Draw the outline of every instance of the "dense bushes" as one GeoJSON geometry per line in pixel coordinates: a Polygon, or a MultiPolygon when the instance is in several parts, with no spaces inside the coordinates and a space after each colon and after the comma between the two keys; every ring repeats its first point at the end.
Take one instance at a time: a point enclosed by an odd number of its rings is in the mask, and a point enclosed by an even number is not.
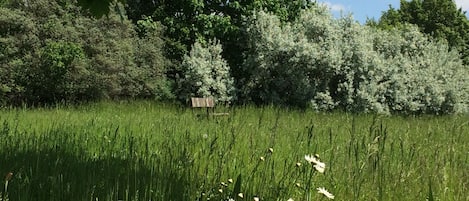
{"type": "Polygon", "coordinates": [[[37,36],[37,28],[32,19],[25,17],[26,13],[18,10],[15,11],[0,7],[0,86],[0,103],[6,103],[21,99],[19,96],[23,93],[24,89],[25,88],[18,83],[18,76],[21,76],[19,71],[28,67],[34,62],[35,57],[37,57],[37,52],[32,51],[40,42],[37,36]]]}
{"type": "Polygon", "coordinates": [[[236,99],[240,103],[276,104],[321,110],[343,110],[357,112],[400,113],[430,113],[439,114],[467,112],[469,93],[468,67],[463,64],[456,50],[451,50],[446,43],[431,41],[414,26],[403,25],[398,29],[381,30],[359,24],[349,17],[334,20],[327,8],[315,5],[303,10],[298,16],[289,20],[281,20],[278,16],[261,11],[245,17],[246,21],[236,37],[247,36],[247,44],[236,58],[243,58],[230,68],[223,56],[222,44],[228,41],[207,40],[201,35],[188,54],[183,58],[181,63],[169,63],[165,56],[172,55],[165,46],[175,41],[161,36],[164,28],[150,17],[145,17],[133,24],[127,20],[125,14],[116,14],[111,11],[107,17],[96,19],[89,16],[72,2],[63,0],[51,1],[40,0],[32,2],[10,0],[0,10],[0,104],[44,104],[62,101],[68,102],[123,98],[176,99],[186,102],[190,96],[213,96],[217,101],[230,102],[236,99]],[[177,67],[168,72],[167,66],[177,67]]]}
{"type": "Polygon", "coordinates": [[[169,85],[164,75],[167,64],[162,52],[163,40],[159,37],[161,26],[156,23],[151,33],[143,34],[139,37],[132,24],[121,16],[111,12],[107,18],[93,19],[79,9],[74,2],[64,1],[40,1],[25,3],[21,1],[11,1],[6,7],[0,9],[0,42],[4,48],[0,49],[0,56],[2,76],[0,88],[1,99],[3,103],[17,104],[21,103],[36,104],[46,104],[61,101],[86,101],[107,98],[127,98],[131,97],[162,98],[170,98],[169,85]]]}
{"type": "Polygon", "coordinates": [[[303,12],[296,22],[282,24],[277,17],[263,12],[258,12],[249,24],[250,50],[245,65],[245,70],[249,76],[244,85],[243,91],[256,102],[292,105],[303,107],[310,106],[321,110],[342,109],[349,111],[391,113],[397,112],[414,113],[443,113],[464,112],[467,106],[468,84],[468,68],[462,64],[456,51],[448,51],[448,47],[445,43],[432,42],[415,28],[411,26],[404,30],[382,31],[359,25],[350,18],[333,19],[326,8],[314,7],[303,12]]]}

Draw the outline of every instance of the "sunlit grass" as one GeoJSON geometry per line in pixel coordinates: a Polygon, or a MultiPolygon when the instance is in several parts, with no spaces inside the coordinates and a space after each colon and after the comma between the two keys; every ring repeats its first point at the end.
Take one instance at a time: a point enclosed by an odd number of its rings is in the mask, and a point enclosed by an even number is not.
{"type": "Polygon", "coordinates": [[[318,200],[327,199],[324,193],[318,193],[318,188],[325,188],[337,200],[424,200],[431,195],[434,200],[468,200],[469,158],[467,146],[469,142],[467,116],[423,117],[392,117],[373,115],[356,115],[341,113],[322,114],[311,111],[299,111],[267,107],[259,107],[217,108],[231,115],[207,118],[196,114],[205,114],[204,110],[193,110],[189,108],[145,102],[129,103],[99,103],[73,107],[60,107],[45,109],[9,109],[0,111],[0,176],[13,171],[14,175],[9,182],[7,194],[10,200],[205,200],[255,200],[318,200]],[[309,164],[304,157],[318,155],[325,168],[323,175],[318,170],[317,163],[309,164]]]}

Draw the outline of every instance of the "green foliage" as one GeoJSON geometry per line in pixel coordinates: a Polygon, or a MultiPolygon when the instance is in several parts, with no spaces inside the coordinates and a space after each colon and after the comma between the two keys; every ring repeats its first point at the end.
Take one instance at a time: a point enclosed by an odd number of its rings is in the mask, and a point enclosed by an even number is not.
{"type": "Polygon", "coordinates": [[[254,10],[263,10],[270,11],[281,16],[281,19],[287,21],[295,19],[299,14],[301,9],[315,4],[311,1],[299,0],[259,0],[237,1],[209,0],[202,1],[196,0],[150,1],[128,0],[126,8],[130,18],[135,22],[149,16],[160,21],[167,29],[165,30],[166,44],[166,56],[173,61],[173,65],[170,70],[169,75],[173,78],[181,76],[182,70],[179,65],[182,61],[185,55],[190,51],[190,47],[198,40],[206,40],[214,38],[218,38],[223,46],[223,56],[227,61],[231,67],[231,71],[235,79],[242,79],[244,73],[240,68],[244,58],[243,54],[246,49],[246,39],[244,31],[244,17],[252,15],[254,10]]]}
{"type": "Polygon", "coordinates": [[[453,0],[417,0],[407,1],[401,0],[399,9],[395,9],[391,7],[388,11],[384,12],[376,26],[380,28],[388,29],[403,27],[404,24],[408,23],[417,25],[422,32],[430,35],[439,40],[446,40],[451,48],[458,50],[465,64],[469,64],[469,55],[468,51],[469,45],[469,19],[466,18],[465,12],[458,8],[453,0]]]}
{"type": "Polygon", "coordinates": [[[376,41],[375,45],[379,53],[385,56],[388,65],[386,70],[392,71],[391,76],[386,78],[388,88],[387,97],[390,101],[391,111],[405,111],[414,112],[418,111],[426,113],[443,113],[466,112],[468,105],[467,98],[468,92],[467,67],[463,65],[456,51],[448,51],[448,47],[445,43],[433,42],[428,42],[428,38],[424,37],[415,27],[409,27],[399,31],[389,33],[383,32],[376,36],[376,41]]]}
{"type": "Polygon", "coordinates": [[[276,16],[259,11],[250,23],[248,30],[250,41],[250,51],[244,67],[247,74],[241,91],[247,93],[246,97],[251,97],[253,101],[261,104],[272,103],[305,107],[309,106],[321,110],[340,109],[357,112],[402,113],[444,113],[465,112],[467,108],[468,85],[467,70],[455,51],[448,51],[448,45],[440,42],[432,42],[415,28],[407,26],[400,30],[384,31],[361,26],[352,19],[347,17],[337,20],[333,19],[325,7],[314,7],[302,12],[298,20],[292,23],[282,24],[276,16]]]}
{"type": "Polygon", "coordinates": [[[135,32],[136,27],[111,10],[106,19],[96,19],[88,17],[77,5],[75,1],[47,1],[39,0],[26,3],[22,1],[11,1],[6,8],[1,9],[2,14],[0,28],[0,42],[5,48],[0,50],[1,70],[0,92],[2,96],[0,103],[19,104],[23,102],[30,104],[47,104],[63,101],[67,102],[86,101],[108,98],[116,99],[121,98],[149,98],[162,99],[173,98],[170,92],[171,86],[165,76],[167,63],[163,55],[163,41],[160,36],[162,28],[161,24],[150,21],[147,28],[138,28],[140,36],[135,32]]]}
{"type": "Polygon", "coordinates": [[[18,10],[14,10],[0,7],[0,86],[0,104],[8,103],[12,101],[17,101],[24,90],[24,87],[19,84],[16,78],[19,71],[30,66],[28,65],[34,61],[33,57],[38,53],[34,51],[40,42],[37,36],[37,28],[32,19],[26,17],[26,13],[18,10]]]}
{"type": "Polygon", "coordinates": [[[186,101],[193,97],[214,97],[215,101],[228,102],[232,101],[234,92],[233,79],[230,75],[229,68],[226,61],[221,57],[222,49],[221,45],[217,39],[211,40],[206,44],[202,42],[196,42],[193,46],[190,54],[185,56],[182,64],[184,75],[179,82],[179,93],[180,99],[186,101]]]}
{"type": "Polygon", "coordinates": [[[40,60],[37,66],[32,66],[28,68],[22,69],[20,82],[24,88],[24,92],[28,102],[43,103],[49,103],[67,99],[67,95],[76,95],[74,94],[70,94],[69,83],[75,82],[73,74],[79,72],[79,68],[83,68],[83,64],[84,54],[83,49],[78,44],[60,41],[56,42],[46,42],[45,47],[40,48],[39,56],[40,60]]]}
{"type": "Polygon", "coordinates": [[[99,18],[103,16],[103,15],[107,15],[109,14],[111,9],[110,8],[114,1],[115,2],[125,3],[126,0],[78,0],[79,5],[83,8],[88,10],[95,16],[99,18]]]}
{"type": "Polygon", "coordinates": [[[161,33],[161,24],[160,26],[159,22],[155,22],[152,18],[153,17],[147,17],[145,18],[146,19],[138,20],[136,24],[137,28],[137,31],[140,37],[146,37],[144,36],[159,34],[160,31],[161,33]]]}
{"type": "Polygon", "coordinates": [[[147,19],[138,21],[137,24],[137,31],[139,35],[135,42],[135,62],[140,70],[137,79],[144,83],[144,89],[141,91],[139,96],[146,97],[151,97],[160,100],[170,100],[175,98],[172,92],[172,85],[166,77],[166,68],[172,64],[164,57],[164,42],[161,37],[163,30],[163,26],[159,23],[153,21],[149,16],[147,19]]]}
{"type": "Polygon", "coordinates": [[[295,57],[297,52],[299,57],[306,56],[307,58],[309,53],[302,54],[303,46],[305,41],[291,33],[291,26],[287,25],[282,29],[280,20],[276,16],[260,12],[254,16],[252,24],[248,29],[250,36],[251,46],[250,48],[252,52],[248,53],[248,58],[244,68],[246,73],[247,83],[243,84],[241,91],[250,93],[244,97],[251,97],[255,103],[268,103],[304,106],[313,97],[315,84],[314,80],[310,79],[310,69],[305,68],[304,60],[300,58],[293,60],[291,58],[295,57]]]}
{"type": "Polygon", "coordinates": [[[8,3],[9,0],[0,0],[0,7],[1,7],[8,3]]]}

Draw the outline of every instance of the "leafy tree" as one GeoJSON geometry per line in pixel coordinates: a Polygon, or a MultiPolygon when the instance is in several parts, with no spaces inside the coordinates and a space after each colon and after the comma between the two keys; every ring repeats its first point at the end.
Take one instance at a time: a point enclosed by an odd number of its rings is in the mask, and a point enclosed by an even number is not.
{"type": "MultiPolygon", "coordinates": [[[[376,23],[377,27],[388,29],[395,27],[401,27],[407,23],[414,24],[418,26],[422,32],[430,35],[435,38],[442,40],[446,40],[451,48],[455,48],[460,52],[465,64],[469,64],[469,21],[462,10],[458,8],[453,0],[415,0],[409,1],[401,0],[399,9],[395,9],[391,7],[388,11],[384,12],[380,20],[376,23]]],[[[374,24],[370,22],[369,24],[374,24]]]]}
{"type": "Polygon", "coordinates": [[[26,17],[26,13],[19,10],[14,10],[7,8],[0,8],[0,104],[10,103],[19,99],[20,99],[20,94],[24,92],[24,87],[20,84],[16,78],[17,76],[17,72],[21,69],[27,68],[34,61],[33,56],[37,54],[34,50],[39,45],[40,41],[37,37],[37,28],[34,22],[30,18],[26,17]]]}
{"type": "Polygon", "coordinates": [[[317,84],[311,76],[314,70],[310,68],[307,62],[311,61],[311,51],[307,50],[311,48],[303,46],[308,44],[306,38],[294,33],[293,28],[287,23],[284,27],[277,16],[263,12],[259,12],[252,16],[250,24],[247,29],[249,34],[249,50],[247,60],[243,67],[245,74],[245,79],[240,81],[244,82],[240,90],[246,94],[242,94],[243,99],[250,97],[256,104],[270,103],[288,105],[293,105],[305,107],[314,96],[317,84]]]}
{"type": "Polygon", "coordinates": [[[89,10],[93,15],[97,17],[101,17],[104,15],[108,15],[110,12],[111,5],[116,2],[125,3],[125,0],[78,0],[79,5],[85,9],[89,10]]]}
{"type": "Polygon", "coordinates": [[[356,112],[403,113],[429,113],[438,114],[468,111],[469,80],[467,68],[463,65],[457,51],[448,51],[448,45],[442,42],[433,42],[413,26],[405,25],[399,30],[395,29],[387,31],[360,25],[348,16],[335,21],[325,7],[313,7],[302,12],[297,21],[282,24],[276,16],[261,11],[254,15],[248,26],[250,52],[244,67],[248,73],[243,86],[240,90],[258,104],[270,103],[305,107],[309,106],[321,110],[339,109],[356,112]]]}
{"type": "Polygon", "coordinates": [[[226,62],[221,56],[222,48],[218,40],[210,40],[206,45],[200,42],[196,42],[191,49],[190,54],[185,56],[183,62],[184,75],[179,82],[181,91],[179,94],[180,98],[187,101],[191,97],[214,97],[215,101],[228,102],[233,100],[234,87],[233,86],[233,79],[230,75],[229,71],[229,67],[226,62]]]}
{"type": "Polygon", "coordinates": [[[282,21],[290,21],[295,19],[299,14],[301,9],[306,8],[314,4],[314,2],[305,0],[248,0],[238,1],[206,0],[202,1],[196,0],[162,0],[150,1],[128,0],[126,9],[130,17],[134,22],[148,16],[152,16],[152,18],[161,22],[166,28],[165,32],[166,40],[166,56],[173,61],[174,65],[168,75],[174,78],[183,71],[177,64],[180,64],[183,58],[190,50],[192,44],[199,40],[205,40],[214,38],[218,38],[223,46],[223,56],[230,65],[232,74],[237,80],[242,78],[244,74],[241,70],[241,66],[246,48],[246,36],[244,30],[245,17],[252,15],[253,11],[258,10],[265,10],[280,16],[282,21]]]}
{"type": "Polygon", "coordinates": [[[163,26],[158,22],[153,21],[151,17],[145,19],[137,21],[137,30],[139,37],[135,39],[135,62],[140,70],[137,78],[144,87],[139,96],[166,100],[170,99],[174,99],[174,95],[172,92],[173,84],[165,76],[167,68],[171,63],[164,57],[164,42],[162,38],[163,26]]]}
{"type": "MultiPolygon", "coordinates": [[[[179,65],[190,49],[191,45],[197,41],[215,38],[219,38],[224,50],[223,57],[226,58],[231,68],[232,75],[238,80],[243,79],[245,73],[241,67],[244,56],[247,50],[246,35],[244,28],[245,17],[250,15],[257,10],[263,10],[274,13],[284,22],[293,20],[297,18],[301,10],[315,4],[315,1],[301,0],[258,0],[236,1],[210,0],[198,1],[200,0],[174,0],[170,1],[164,0],[149,1],[131,0],[126,0],[126,10],[130,18],[135,22],[150,16],[155,19],[161,22],[166,28],[164,32],[166,37],[166,56],[172,61],[172,65],[167,73],[169,77],[175,80],[182,75],[183,68],[179,65]]],[[[93,7],[99,7],[88,3],[86,4],[93,7]]],[[[237,82],[236,85],[241,86],[242,82],[237,82]]],[[[85,0],[80,0],[83,2],[88,2],[85,0]]]]}
{"type": "Polygon", "coordinates": [[[0,0],[0,7],[4,6],[7,2],[9,0],[0,0]]]}
{"type": "Polygon", "coordinates": [[[4,48],[0,48],[0,68],[1,76],[0,87],[3,103],[16,103],[25,102],[33,104],[46,104],[61,101],[86,101],[104,98],[171,98],[170,86],[165,76],[167,62],[163,55],[163,41],[160,37],[162,26],[151,21],[141,28],[138,35],[133,24],[118,14],[111,10],[107,18],[95,19],[89,16],[78,7],[76,1],[67,1],[63,0],[51,1],[40,0],[28,2],[17,0],[11,0],[6,6],[0,10],[0,43],[4,48]]]}

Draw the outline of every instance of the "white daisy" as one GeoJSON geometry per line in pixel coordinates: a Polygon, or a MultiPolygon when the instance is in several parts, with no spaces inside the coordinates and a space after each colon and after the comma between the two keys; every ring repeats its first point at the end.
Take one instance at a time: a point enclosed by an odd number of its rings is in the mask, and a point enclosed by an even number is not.
{"type": "Polygon", "coordinates": [[[317,156],[307,155],[305,155],[305,161],[306,159],[309,163],[313,164],[313,166],[318,172],[323,173],[324,173],[325,169],[325,163],[321,162],[317,156]]]}
{"type": "Polygon", "coordinates": [[[244,198],[244,197],[243,193],[239,193],[238,196],[238,197],[243,198],[244,198]]]}
{"type": "Polygon", "coordinates": [[[319,159],[318,160],[315,156],[309,155],[305,155],[305,160],[309,162],[310,163],[315,164],[319,162],[320,162],[319,159]]]}
{"type": "Polygon", "coordinates": [[[319,162],[319,161],[314,165],[312,166],[320,173],[324,173],[325,169],[325,163],[319,162]]]}
{"type": "Polygon", "coordinates": [[[330,199],[334,199],[335,196],[333,195],[324,188],[322,187],[318,187],[320,188],[317,188],[319,194],[323,194],[325,196],[330,199]]]}

